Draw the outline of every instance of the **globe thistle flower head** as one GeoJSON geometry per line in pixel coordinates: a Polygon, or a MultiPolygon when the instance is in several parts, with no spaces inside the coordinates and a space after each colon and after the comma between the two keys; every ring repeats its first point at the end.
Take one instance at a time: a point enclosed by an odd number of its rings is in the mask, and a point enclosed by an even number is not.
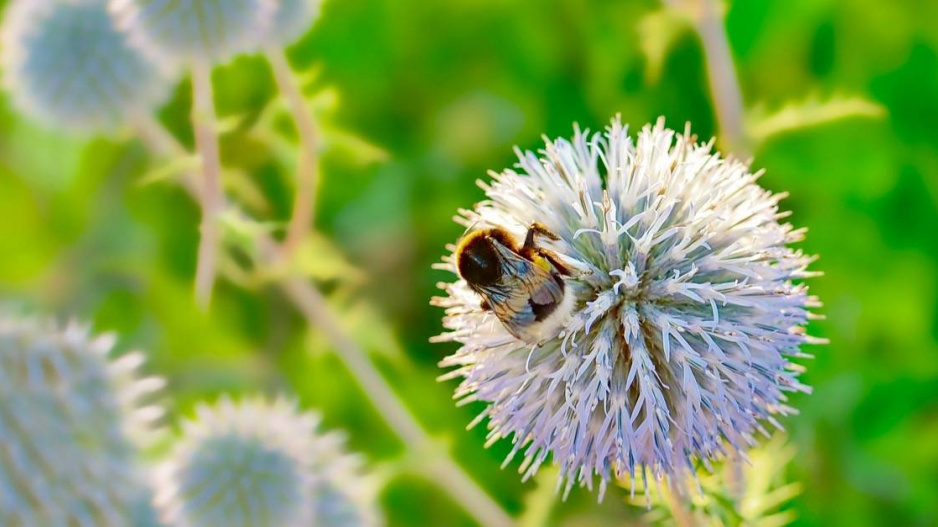
{"type": "Polygon", "coordinates": [[[107,0],[14,0],[6,10],[0,33],[0,70],[3,76],[3,87],[11,94],[14,104],[26,115],[49,126],[76,132],[111,132],[133,114],[149,112],[168,96],[169,84],[165,73],[154,67],[153,63],[128,44],[126,37],[114,28],[107,10],[107,0]]]}
{"type": "Polygon", "coordinates": [[[291,44],[301,38],[319,16],[321,7],[321,0],[281,0],[275,11],[272,22],[265,33],[264,45],[268,47],[283,47],[291,44]]]}
{"type": "Polygon", "coordinates": [[[161,63],[174,64],[197,62],[213,63],[229,59],[238,54],[251,50],[268,29],[277,4],[276,0],[110,0],[110,8],[118,27],[127,32],[131,40],[139,49],[158,58],[161,63]]]}
{"type": "Polygon", "coordinates": [[[321,419],[314,413],[298,413],[295,403],[282,398],[270,403],[257,399],[236,403],[224,397],[216,406],[199,406],[195,420],[184,423],[183,437],[159,475],[157,503],[167,523],[184,527],[277,525],[286,527],[331,524],[320,520],[320,499],[332,486],[332,478],[338,477],[341,471],[329,472],[334,466],[342,469],[353,459],[341,451],[341,438],[332,434],[320,435],[317,430],[321,419]]]}
{"type": "MultiPolygon", "coordinates": [[[[529,226],[538,221],[559,239],[541,241],[573,273],[565,279],[566,295],[573,295],[575,307],[549,339],[538,343],[523,342],[512,336],[463,279],[441,285],[448,295],[433,302],[446,309],[444,334],[434,340],[457,342],[462,346],[440,365],[456,368],[442,378],[463,378],[455,397],[490,404],[473,424],[488,418],[490,443],[511,435],[514,447],[505,463],[521,453],[524,478],[532,476],[551,454],[560,469],[565,494],[576,483],[592,488],[598,477],[600,497],[611,479],[636,473],[680,481],[698,459],[704,463],[753,444],[757,433],[766,433],[764,422],[780,426],[774,416],[795,411],[785,404],[787,391],[809,391],[797,378],[802,368],[790,361],[803,343],[815,341],[802,330],[816,301],[800,283],[812,259],[787,245],[802,239],[803,232],[780,222],[779,196],[761,188],[746,164],[719,156],[710,143],[699,144],[687,129],[682,135],[666,128],[663,121],[644,127],[634,142],[617,117],[604,133],[591,135],[577,129],[573,140],[550,140],[539,154],[518,151],[518,169],[492,173],[493,183],[482,185],[488,199],[456,219],[471,229],[499,227],[521,238],[529,226]]],[[[457,273],[452,254],[438,267],[457,273]]]]}
{"type": "Polygon", "coordinates": [[[162,379],[140,377],[137,371],[144,360],[140,353],[130,353],[117,358],[109,357],[115,340],[111,337],[90,338],[87,329],[74,324],[62,329],[51,323],[5,318],[0,321],[0,525],[48,525],[155,526],[160,524],[151,505],[152,493],[138,460],[136,442],[154,439],[153,422],[163,414],[158,406],[142,406],[142,402],[163,386],[162,379]]]}

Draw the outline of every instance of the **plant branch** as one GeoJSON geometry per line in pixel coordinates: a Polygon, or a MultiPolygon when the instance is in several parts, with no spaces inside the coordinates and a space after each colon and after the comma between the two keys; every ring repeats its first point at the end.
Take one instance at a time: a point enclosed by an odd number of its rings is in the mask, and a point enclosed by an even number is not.
{"type": "Polygon", "coordinates": [[[673,516],[678,527],[696,527],[696,522],[688,504],[686,499],[678,492],[678,488],[674,484],[670,484],[667,490],[668,504],[671,510],[673,516]]]}
{"type": "MultiPolygon", "coordinates": [[[[339,356],[356,378],[366,395],[413,456],[423,462],[419,465],[424,474],[444,489],[484,527],[507,527],[513,524],[512,518],[446,453],[441,450],[416,420],[361,348],[341,330],[338,320],[319,291],[302,278],[288,277],[277,284],[305,317],[309,325],[322,331],[337,351],[339,356]]],[[[152,150],[163,156],[186,155],[186,149],[151,118],[140,117],[136,125],[140,135],[152,150]]],[[[259,243],[261,257],[266,264],[277,258],[278,244],[270,237],[262,233],[259,243]]],[[[182,178],[184,187],[196,198],[199,194],[194,176],[187,175],[182,178]]]]}
{"type": "Polygon", "coordinates": [[[743,101],[736,70],[729,45],[722,12],[722,2],[718,0],[664,0],[665,5],[690,16],[695,29],[700,37],[704,52],[710,90],[716,115],[721,143],[724,148],[742,157],[751,156],[751,146],[745,127],[743,101]]]}
{"type": "Polygon", "coordinates": [[[193,100],[191,117],[194,129],[196,149],[200,157],[202,175],[198,197],[202,211],[195,283],[195,293],[197,302],[203,309],[207,309],[210,303],[217,270],[218,256],[221,240],[218,218],[224,207],[224,198],[221,180],[221,165],[211,78],[211,66],[204,62],[200,62],[193,65],[192,74],[193,100]]]}
{"type": "Polygon", "coordinates": [[[322,294],[303,279],[287,279],[281,286],[308,320],[311,326],[321,329],[340,352],[340,356],[359,381],[366,393],[393,430],[422,461],[419,465],[428,476],[435,480],[463,505],[483,526],[512,526],[512,520],[450,457],[439,451],[427,433],[418,425],[413,416],[371,362],[364,351],[345,335],[322,294]]]}
{"type": "Polygon", "coordinates": [[[318,140],[316,128],[312,115],[297,83],[295,75],[283,50],[270,50],[266,55],[271,65],[276,83],[292,115],[298,132],[301,149],[296,172],[296,193],[292,216],[288,225],[287,234],[281,248],[281,257],[288,257],[305,238],[313,221],[319,175],[318,156],[318,140]]]}

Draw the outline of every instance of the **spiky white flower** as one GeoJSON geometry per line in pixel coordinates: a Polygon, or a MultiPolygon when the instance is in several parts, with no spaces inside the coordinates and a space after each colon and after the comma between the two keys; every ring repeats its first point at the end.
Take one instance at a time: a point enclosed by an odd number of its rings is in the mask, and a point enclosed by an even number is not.
{"type": "Polygon", "coordinates": [[[169,83],[166,76],[138,51],[129,46],[125,36],[114,28],[106,8],[107,0],[14,0],[5,11],[0,36],[0,70],[3,76],[3,86],[10,93],[15,104],[23,113],[45,124],[75,132],[92,132],[110,131],[124,123],[134,113],[148,113],[168,95],[169,83]]]}
{"type": "Polygon", "coordinates": [[[113,527],[158,525],[148,480],[139,461],[135,441],[152,439],[152,424],[162,413],[158,406],[141,406],[141,401],[163,386],[162,379],[140,377],[137,372],[143,361],[142,353],[131,353],[115,358],[109,357],[115,340],[109,336],[90,338],[87,329],[74,324],[61,329],[52,323],[5,318],[0,321],[0,526],[96,526],[113,527]]]}
{"type": "MultiPolygon", "coordinates": [[[[514,446],[505,464],[523,451],[522,473],[530,478],[552,453],[567,493],[575,482],[590,488],[598,476],[600,497],[610,479],[626,473],[667,477],[692,472],[696,458],[709,467],[709,461],[754,443],[755,432],[765,432],[763,421],[780,427],[773,415],[794,412],[786,403],[786,392],[809,390],[796,379],[802,368],[790,362],[804,342],[812,342],[803,328],[816,301],[798,281],[808,276],[809,257],[786,245],[801,240],[804,232],[782,223],[778,203],[784,197],[761,188],[745,163],[719,156],[709,143],[699,145],[687,129],[683,135],[665,128],[663,121],[644,127],[634,143],[617,117],[603,135],[577,131],[573,140],[550,140],[540,154],[518,151],[518,169],[491,174],[494,182],[482,185],[488,198],[472,211],[462,211],[458,221],[470,228],[501,227],[520,237],[537,220],[561,238],[543,242],[577,272],[567,280],[567,294],[575,295],[576,307],[555,338],[533,347],[514,339],[461,279],[441,286],[449,294],[433,303],[446,308],[445,333],[435,340],[460,342],[461,347],[440,365],[457,368],[443,378],[464,378],[455,396],[465,402],[480,400],[490,404],[473,424],[489,418],[489,443],[511,435],[514,446]]],[[[456,272],[451,255],[440,268],[456,272]]]]}
{"type": "Polygon", "coordinates": [[[265,33],[263,40],[265,46],[281,47],[289,45],[299,39],[311,26],[319,15],[321,7],[321,0],[281,0],[278,4],[272,22],[265,33]]]}
{"type": "Polygon", "coordinates": [[[167,523],[181,527],[194,527],[275,525],[285,527],[348,525],[372,526],[378,523],[372,484],[359,474],[359,458],[345,453],[343,436],[337,433],[321,434],[318,430],[321,419],[316,413],[299,413],[295,402],[282,398],[270,403],[257,399],[235,403],[226,397],[214,406],[198,406],[196,420],[184,423],[182,439],[160,472],[157,503],[167,523]]]}
{"type": "Polygon", "coordinates": [[[132,42],[143,51],[151,54],[167,64],[177,64],[197,61],[212,63],[229,59],[237,54],[253,50],[270,25],[278,0],[110,0],[111,11],[119,28],[126,31],[132,42]]]}

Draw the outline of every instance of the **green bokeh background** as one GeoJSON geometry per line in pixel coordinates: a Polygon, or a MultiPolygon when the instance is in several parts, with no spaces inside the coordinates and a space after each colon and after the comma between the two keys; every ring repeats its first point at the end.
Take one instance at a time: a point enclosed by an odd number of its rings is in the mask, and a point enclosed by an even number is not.
{"type": "MultiPolygon", "coordinates": [[[[297,70],[315,72],[307,86],[326,136],[317,226],[329,241],[317,242],[323,258],[304,267],[342,314],[342,322],[373,357],[422,423],[450,446],[459,462],[510,511],[519,512],[527,490],[512,466],[501,471],[506,441],[484,451],[484,428],[463,431],[480,406],[456,408],[450,398],[456,382],[436,383],[437,362],[455,347],[427,343],[440,329],[441,311],[427,304],[446,274],[429,269],[463,230],[450,217],[482,197],[474,180],[513,163],[512,146],[538,148],[541,135],[570,136],[573,122],[598,130],[617,112],[635,128],[662,115],[676,128],[688,121],[702,138],[718,134],[699,38],[677,21],[649,22],[661,6],[650,1],[331,0],[317,26],[289,52],[297,70]],[[645,52],[669,43],[659,62],[645,52]]],[[[810,228],[803,250],[821,255],[810,289],[824,300],[827,319],[813,323],[812,332],[832,342],[812,349],[806,379],[815,393],[795,398],[802,414],[784,420],[798,453],[786,476],[804,486],[793,506],[799,525],[936,525],[938,512],[938,3],[931,1],[737,0],[728,4],[726,25],[747,108],[775,109],[804,100],[856,96],[882,106],[882,116],[835,119],[774,134],[755,147],[754,165],[768,170],[760,183],[773,190],[790,192],[791,223],[810,228]]],[[[471,519],[432,483],[396,469],[403,449],[325,342],[269,282],[222,280],[208,316],[195,308],[191,291],[199,215],[196,205],[171,181],[142,185],[141,178],[161,165],[130,133],[115,138],[69,139],[18,117],[4,94],[0,98],[0,295],[8,306],[90,321],[97,329],[118,331],[122,349],[143,348],[150,356],[149,370],[169,378],[171,418],[189,413],[195,401],[228,393],[297,393],[305,405],[321,409],[328,425],[348,430],[351,446],[393,477],[381,497],[391,525],[472,525],[471,519]]],[[[248,56],[215,71],[218,109],[232,124],[222,143],[235,197],[254,216],[280,223],[289,217],[293,191],[290,149],[258,139],[257,127],[272,127],[282,142],[293,140],[288,118],[258,119],[276,93],[266,62],[248,56]]],[[[627,493],[619,488],[597,506],[594,495],[579,490],[554,510],[554,523],[566,525],[621,525],[641,514],[623,504],[627,493]]],[[[183,82],[159,117],[183,141],[190,145],[188,82],[183,82]]]]}

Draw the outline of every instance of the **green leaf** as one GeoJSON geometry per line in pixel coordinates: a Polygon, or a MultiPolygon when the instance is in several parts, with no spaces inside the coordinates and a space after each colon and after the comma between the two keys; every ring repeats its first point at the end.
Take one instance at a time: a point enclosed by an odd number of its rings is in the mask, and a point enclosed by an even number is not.
{"type": "Polygon", "coordinates": [[[280,227],[279,223],[258,221],[243,214],[235,209],[228,209],[218,217],[224,229],[225,241],[230,244],[243,250],[249,254],[256,254],[257,242],[261,236],[265,236],[270,234],[280,227]]]}
{"type": "Polygon", "coordinates": [[[190,154],[177,157],[159,165],[141,176],[138,182],[139,186],[146,186],[162,182],[176,182],[187,174],[198,170],[201,164],[200,157],[196,154],[190,154]]]}
{"type": "Polygon", "coordinates": [[[386,150],[354,134],[334,128],[324,128],[323,133],[326,147],[334,150],[348,160],[361,166],[388,161],[390,156],[386,150]]]}
{"type": "Polygon", "coordinates": [[[525,495],[523,512],[517,523],[518,527],[542,527],[548,525],[552,510],[558,498],[556,490],[556,482],[559,475],[559,470],[555,464],[540,469],[535,477],[537,487],[525,495]]]}
{"type": "Polygon", "coordinates": [[[312,232],[307,237],[296,249],[290,267],[300,275],[309,277],[319,281],[341,281],[347,284],[361,283],[363,276],[361,272],[349,262],[342,251],[328,238],[316,232],[312,232]]]}
{"type": "Polygon", "coordinates": [[[759,143],[767,141],[773,137],[800,129],[822,126],[840,120],[854,118],[881,118],[885,113],[884,108],[877,103],[858,96],[835,96],[822,100],[817,97],[810,97],[798,102],[788,103],[773,111],[768,111],[764,106],[751,109],[747,118],[747,130],[750,138],[759,143]]]}
{"type": "MultiPolygon", "coordinates": [[[[780,510],[800,493],[802,487],[796,483],[786,483],[784,476],[786,467],[795,455],[795,449],[786,443],[784,436],[778,435],[766,444],[747,453],[749,462],[727,460],[712,474],[700,470],[697,476],[703,494],[698,494],[692,490],[689,498],[674,498],[670,488],[662,483],[660,494],[653,484],[647,491],[653,508],[642,516],[648,524],[670,523],[669,520],[677,520],[673,510],[675,503],[689,500],[690,512],[696,525],[710,525],[726,527],[741,525],[764,525],[772,527],[781,527],[795,520],[794,513],[780,510]]],[[[632,506],[644,508],[646,503],[640,480],[631,483],[636,485],[636,498],[626,500],[632,506]]],[[[694,481],[687,481],[687,487],[693,490],[696,486],[694,481]]],[[[628,488],[628,475],[619,483],[628,488]]]]}

